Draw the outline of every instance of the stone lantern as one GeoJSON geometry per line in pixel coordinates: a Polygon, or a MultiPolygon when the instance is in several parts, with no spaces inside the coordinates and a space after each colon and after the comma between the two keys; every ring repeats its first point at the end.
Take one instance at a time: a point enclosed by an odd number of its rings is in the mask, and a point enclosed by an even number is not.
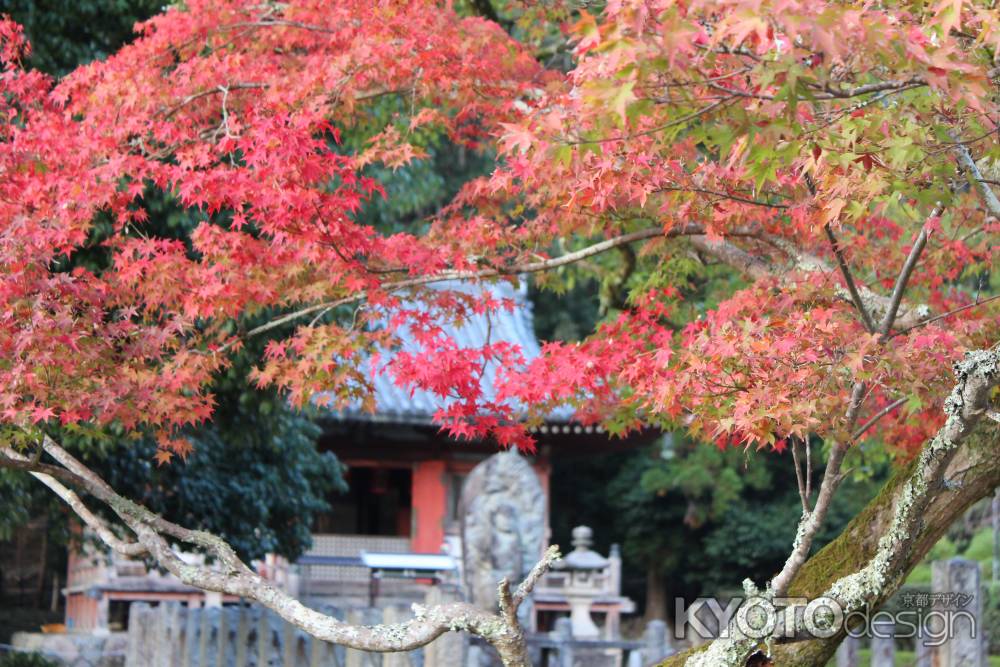
{"type": "Polygon", "coordinates": [[[610,561],[591,549],[593,532],[588,526],[577,526],[572,532],[574,550],[553,566],[569,575],[563,592],[570,607],[573,636],[579,638],[600,638],[600,630],[594,623],[590,613],[592,602],[606,592],[608,584],[608,572],[610,561]]]}

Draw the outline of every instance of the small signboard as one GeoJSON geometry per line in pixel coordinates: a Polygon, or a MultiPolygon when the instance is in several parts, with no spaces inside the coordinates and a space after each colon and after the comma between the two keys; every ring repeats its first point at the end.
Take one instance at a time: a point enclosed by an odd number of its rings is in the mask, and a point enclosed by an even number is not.
{"type": "Polygon", "coordinates": [[[362,564],[370,570],[369,602],[373,607],[379,591],[379,581],[383,578],[428,579],[438,584],[446,573],[457,570],[457,562],[451,556],[443,554],[399,553],[376,553],[362,551],[361,556],[362,564]]]}

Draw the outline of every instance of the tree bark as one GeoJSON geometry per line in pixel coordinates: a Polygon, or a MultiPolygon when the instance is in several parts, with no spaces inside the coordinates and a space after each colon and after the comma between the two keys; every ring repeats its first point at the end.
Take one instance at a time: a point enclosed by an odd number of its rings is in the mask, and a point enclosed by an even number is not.
{"type": "Polygon", "coordinates": [[[647,623],[653,620],[667,620],[667,598],[665,580],[662,571],[651,565],[647,571],[646,584],[646,600],[644,620],[647,623]]]}
{"type": "MultiPolygon", "coordinates": [[[[900,566],[907,575],[923,558],[953,522],[978,500],[989,496],[1000,483],[1000,459],[997,455],[1000,433],[994,423],[986,422],[980,424],[961,446],[946,469],[945,478],[948,482],[930,501],[923,515],[923,520],[900,566]]],[[[892,522],[898,500],[905,484],[916,471],[914,461],[894,473],[875,499],[851,521],[839,537],[810,558],[794,578],[789,589],[789,596],[813,599],[823,595],[834,582],[863,568],[876,554],[880,539],[892,522]]],[[[826,639],[816,639],[776,645],[774,655],[775,667],[825,667],[844,636],[843,632],[826,639]]],[[[707,649],[710,644],[680,653],[660,663],[660,667],[680,667],[693,655],[707,649]]],[[[868,601],[873,610],[881,605],[898,589],[898,585],[886,588],[878,598],[868,601]]],[[[896,580],[900,582],[906,577],[900,576],[896,580]]]]}

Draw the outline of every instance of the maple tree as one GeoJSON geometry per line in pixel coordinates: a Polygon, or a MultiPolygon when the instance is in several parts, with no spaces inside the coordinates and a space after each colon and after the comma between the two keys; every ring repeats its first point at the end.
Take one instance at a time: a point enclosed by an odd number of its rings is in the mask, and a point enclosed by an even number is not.
{"type": "MultiPolygon", "coordinates": [[[[81,67],[57,81],[21,66],[28,47],[17,24],[0,21],[0,257],[0,408],[7,438],[0,464],[31,472],[64,499],[113,549],[148,555],[189,583],[258,600],[318,637],[368,650],[407,650],[458,626],[486,637],[509,665],[528,663],[515,609],[530,586],[504,594],[500,617],[460,605],[431,609],[392,632],[353,628],[308,609],[255,576],[220,539],[167,522],[121,496],[48,435],[53,425],[155,432],[161,462],[190,453],[180,429],[212,418],[211,382],[250,338],[292,329],[269,343],[252,379],[282,391],[292,403],[372,404],[367,360],[402,384],[432,391],[447,401],[435,418],[451,435],[531,449],[527,429],[557,404],[571,403],[578,419],[621,431],[647,425],[677,427],[720,446],[791,450],[803,515],[789,558],[761,594],[824,594],[851,608],[884,600],[956,514],[1000,483],[994,426],[980,425],[999,382],[993,239],[998,230],[997,68],[1000,24],[989,3],[969,0],[877,5],[813,0],[726,1],[616,0],[599,14],[509,1],[493,19],[460,15],[450,3],[192,0],[140,25],[137,39],[106,60],[81,67]],[[465,349],[443,334],[442,322],[514,306],[483,291],[456,290],[455,282],[509,280],[531,273],[545,286],[628,245],[643,269],[627,279],[627,305],[580,344],[549,343],[534,361],[503,343],[465,349]],[[363,209],[386,194],[377,173],[413,165],[435,141],[499,154],[493,173],[472,180],[440,211],[392,232],[364,223],[363,209]],[[906,464],[843,537],[809,558],[849,457],[868,446],[889,446],[906,464]],[[679,325],[687,285],[678,265],[692,255],[701,263],[721,263],[743,277],[716,305],[679,325]],[[164,196],[199,214],[200,223],[181,239],[151,234],[145,202],[164,196]],[[170,550],[171,540],[207,549],[223,566],[217,571],[186,568],[170,550]],[[108,505],[123,524],[118,532],[90,511],[71,486],[108,505]],[[488,365],[499,368],[497,396],[484,397],[479,382],[488,365]],[[420,353],[389,353],[404,328],[421,344],[420,353]],[[813,489],[812,438],[824,441],[823,472],[813,489]],[[549,51],[563,55],[563,69],[544,66],[549,51]],[[71,261],[82,252],[101,257],[94,266],[71,261]]],[[[735,633],[675,662],[691,665],[742,665],[760,642],[735,633]]],[[[840,636],[781,645],[778,664],[824,664],[840,636]]]]}
{"type": "MultiPolygon", "coordinates": [[[[310,529],[317,513],[329,510],[327,495],[345,488],[341,467],[332,452],[317,453],[314,441],[320,432],[307,415],[295,412],[269,390],[247,384],[246,375],[267,340],[253,340],[215,381],[211,389],[215,402],[212,421],[184,429],[184,435],[192,440],[195,449],[182,466],[151,466],[156,439],[124,437],[120,429],[56,429],[52,436],[81,455],[83,461],[119,491],[165,517],[214,532],[228,542],[242,559],[261,559],[269,552],[294,560],[310,546],[310,529]],[[283,488],[283,494],[268,493],[270,488],[283,488]]],[[[0,11],[10,11],[32,42],[25,64],[51,74],[63,73],[115,51],[132,38],[132,25],[159,12],[160,5],[146,0],[97,0],[69,4],[58,0],[52,3],[7,2],[0,11]]],[[[21,472],[0,469],[0,535],[12,536],[30,520],[43,519],[49,544],[64,545],[72,538],[68,523],[72,522],[60,500],[21,472]]],[[[144,203],[150,218],[146,232],[155,235],[183,235],[199,222],[197,213],[174,206],[167,197],[161,202],[147,198],[144,203]]],[[[83,251],[70,258],[71,264],[100,265],[98,253],[83,251]]],[[[65,550],[50,551],[48,569],[66,569],[65,550]]]]}

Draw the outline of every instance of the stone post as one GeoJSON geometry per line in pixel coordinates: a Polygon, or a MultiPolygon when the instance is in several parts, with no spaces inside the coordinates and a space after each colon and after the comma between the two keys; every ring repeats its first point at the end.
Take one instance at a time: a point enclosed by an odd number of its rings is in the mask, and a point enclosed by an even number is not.
{"type": "Polygon", "coordinates": [[[213,637],[213,628],[216,642],[221,641],[221,608],[216,608],[208,609],[203,607],[199,612],[200,619],[198,639],[198,666],[201,667],[207,666],[210,647],[210,642],[213,637]]]}
{"type": "MultiPolygon", "coordinates": [[[[410,663],[409,655],[406,653],[387,653],[382,656],[382,663],[383,667],[409,667],[410,663]]],[[[397,606],[388,606],[383,611],[383,616],[382,623],[389,625],[405,620],[409,614],[401,611],[397,606]]]]}
{"type": "Polygon", "coordinates": [[[917,636],[914,640],[914,644],[916,657],[914,667],[932,667],[932,647],[928,646],[925,638],[921,636],[917,636]]]}
{"type": "Polygon", "coordinates": [[[109,611],[110,601],[108,595],[101,592],[96,604],[97,608],[94,626],[92,631],[94,635],[102,636],[106,636],[110,634],[109,621],[109,611]]]}
{"type": "Polygon", "coordinates": [[[249,639],[251,621],[249,608],[240,604],[239,609],[238,621],[236,627],[236,640],[235,663],[240,667],[246,664],[249,653],[248,643],[249,639]]]}
{"type": "MultiPolygon", "coordinates": [[[[424,667],[447,667],[464,664],[463,647],[464,642],[463,637],[460,633],[448,632],[424,647],[424,667]]],[[[429,588],[425,598],[425,605],[430,607],[457,600],[458,596],[452,592],[445,591],[439,586],[434,586],[429,588]]]]}
{"type": "MultiPolygon", "coordinates": [[[[346,621],[353,625],[376,625],[383,622],[383,616],[381,610],[374,608],[363,608],[347,611],[346,621]]],[[[344,667],[367,667],[371,665],[382,665],[383,654],[373,654],[353,649],[346,649],[344,667]]]]}
{"type": "Polygon", "coordinates": [[[665,622],[661,620],[653,620],[648,623],[643,634],[643,639],[645,646],[642,650],[644,664],[655,664],[673,653],[667,637],[667,626],[665,622]]]}
{"type": "Polygon", "coordinates": [[[878,612],[872,624],[871,653],[871,667],[895,667],[895,650],[894,643],[895,623],[888,613],[878,612]]]}
{"type": "Polygon", "coordinates": [[[273,644],[269,612],[266,608],[260,607],[255,607],[257,624],[257,645],[256,649],[257,661],[256,665],[270,665],[270,660],[273,644]]]}
{"type": "Polygon", "coordinates": [[[158,641],[159,645],[154,649],[158,663],[158,667],[175,667],[181,663],[181,658],[184,647],[183,638],[186,618],[184,610],[178,602],[161,603],[155,608],[154,625],[154,641],[158,641]]]}
{"type": "Polygon", "coordinates": [[[198,615],[193,608],[189,608],[183,610],[183,623],[180,629],[183,634],[183,638],[178,641],[180,648],[180,661],[179,665],[182,667],[191,667],[194,661],[195,649],[197,638],[197,629],[198,615]]]}
{"type": "Polygon", "coordinates": [[[846,636],[841,643],[836,652],[836,667],[859,667],[859,650],[860,640],[856,637],[846,636]]]}
{"type": "MultiPolygon", "coordinates": [[[[608,573],[609,580],[608,587],[611,594],[616,597],[621,596],[622,558],[619,544],[611,544],[608,559],[609,564],[608,573]]],[[[609,639],[618,639],[621,635],[621,618],[617,606],[608,612],[604,625],[604,638],[609,639]]]]}
{"type": "Polygon", "coordinates": [[[558,643],[558,667],[574,667],[574,660],[572,643],[573,635],[573,624],[570,618],[563,617],[556,620],[552,636],[558,643]]]}
{"type": "Polygon", "coordinates": [[[128,640],[125,659],[125,667],[140,667],[152,664],[150,635],[153,612],[149,605],[144,602],[136,602],[129,606],[129,623],[128,640]]]}
{"type": "Polygon", "coordinates": [[[230,637],[231,629],[237,625],[233,621],[237,619],[238,608],[224,608],[220,607],[218,610],[219,614],[219,623],[217,633],[217,638],[215,664],[216,667],[226,667],[227,656],[233,655],[233,651],[230,647],[230,637]]]}
{"type": "Polygon", "coordinates": [[[980,636],[982,616],[982,600],[980,584],[980,568],[978,562],[960,558],[932,562],[932,594],[940,599],[934,611],[943,614],[947,620],[948,639],[942,645],[935,648],[933,664],[937,667],[967,667],[980,665],[983,659],[982,652],[983,647],[980,636]],[[967,604],[962,605],[957,602],[961,599],[967,600],[967,604]]]}
{"type": "Polygon", "coordinates": [[[621,595],[622,559],[620,545],[616,543],[611,545],[608,558],[609,564],[609,587],[614,595],[621,595]]]}

